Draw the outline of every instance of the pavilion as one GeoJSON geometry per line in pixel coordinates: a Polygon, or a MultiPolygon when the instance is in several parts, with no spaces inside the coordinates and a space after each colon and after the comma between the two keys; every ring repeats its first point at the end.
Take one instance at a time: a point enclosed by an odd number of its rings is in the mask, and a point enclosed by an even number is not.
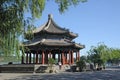
{"type": "Polygon", "coordinates": [[[28,49],[25,50],[25,54],[26,55],[22,56],[22,64],[48,64],[48,59],[51,58],[55,59],[56,60],[57,58],[57,61],[62,63],[62,65],[67,64],[71,65],[72,64],[76,61],[80,60],[80,50],[84,48],[86,46],[73,42],[73,38],[74,40],[77,36],[78,38],[78,34],[76,34],[72,32],[71,32],[67,29],[61,27],[54,22],[53,17],[50,13],[48,16],[48,20],[45,24],[40,27],[36,28],[38,29],[33,30],[34,38],[30,41],[24,42],[24,47],[28,49]],[[73,56],[74,54],[75,56],[75,57],[73,56]]]}

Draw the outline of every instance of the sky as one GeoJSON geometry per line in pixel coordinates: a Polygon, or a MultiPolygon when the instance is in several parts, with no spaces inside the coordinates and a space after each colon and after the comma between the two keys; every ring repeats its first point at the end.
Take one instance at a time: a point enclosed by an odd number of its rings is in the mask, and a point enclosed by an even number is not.
{"type": "Polygon", "coordinates": [[[79,5],[75,6],[68,7],[70,8],[62,14],[59,13],[58,9],[58,5],[54,3],[55,2],[49,0],[46,4],[45,8],[42,15],[40,19],[36,19],[34,22],[35,26],[39,27],[43,24],[47,22],[48,18],[48,14],[52,14],[53,16],[53,20],[60,26],[64,28],[66,28],[73,32],[78,34],[79,36],[75,39],[73,40],[77,43],[80,43],[86,46],[85,47],[85,48],[80,51],[81,55],[87,55],[87,51],[89,51],[90,47],[93,46],[98,46],[96,45],[100,42],[104,42],[108,47],[119,48],[120,48],[120,36],[119,38],[120,32],[120,0],[89,0],[85,3],[80,3],[79,5]]]}

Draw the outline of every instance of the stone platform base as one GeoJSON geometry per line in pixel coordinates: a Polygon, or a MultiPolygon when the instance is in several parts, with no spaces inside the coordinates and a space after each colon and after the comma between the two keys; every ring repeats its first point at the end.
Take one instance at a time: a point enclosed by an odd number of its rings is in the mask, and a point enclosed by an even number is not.
{"type": "MultiPolygon", "coordinates": [[[[41,64],[6,64],[4,65],[0,65],[0,73],[49,73],[50,69],[51,70],[48,64],[43,65],[41,64]]],[[[68,65],[62,65],[62,67],[63,68],[59,69],[59,65],[53,65],[52,70],[54,71],[52,72],[58,73],[56,72],[61,72],[70,70],[70,66],[68,65]]]]}
{"type": "Polygon", "coordinates": [[[46,69],[47,71],[48,66],[46,65],[41,65],[37,64],[39,65],[35,64],[7,64],[5,65],[0,65],[0,73],[31,73],[35,72],[39,73],[37,72],[41,73],[45,72],[46,69]]]}

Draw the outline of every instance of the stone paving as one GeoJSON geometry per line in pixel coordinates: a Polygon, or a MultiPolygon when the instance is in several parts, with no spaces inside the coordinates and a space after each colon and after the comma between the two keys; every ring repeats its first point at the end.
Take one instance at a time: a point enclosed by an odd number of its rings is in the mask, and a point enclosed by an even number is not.
{"type": "Polygon", "coordinates": [[[30,73],[0,73],[0,80],[120,80],[120,70],[106,70],[102,71],[98,71],[84,72],[69,72],[55,73],[34,73],[36,74],[30,73]]]}

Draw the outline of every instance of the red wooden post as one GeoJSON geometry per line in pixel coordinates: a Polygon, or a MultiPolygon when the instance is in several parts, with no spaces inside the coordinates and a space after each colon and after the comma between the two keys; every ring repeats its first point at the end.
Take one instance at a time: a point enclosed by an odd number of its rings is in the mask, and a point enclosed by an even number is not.
{"type": "Polygon", "coordinates": [[[55,53],[53,53],[53,58],[55,61],[55,53]]]}
{"type": "Polygon", "coordinates": [[[30,52],[29,58],[29,62],[31,65],[31,54],[30,52]]]}
{"type": "Polygon", "coordinates": [[[26,65],[28,62],[28,53],[26,53],[26,65]]]}
{"type": "Polygon", "coordinates": [[[71,62],[73,65],[74,62],[73,51],[71,51],[71,58],[72,58],[71,62]]]}
{"type": "Polygon", "coordinates": [[[44,51],[42,51],[42,64],[44,64],[44,51]]]}
{"type": "Polygon", "coordinates": [[[78,52],[76,52],[76,61],[78,61],[78,52]]]}
{"type": "Polygon", "coordinates": [[[39,65],[41,62],[41,54],[39,54],[39,65]]]}
{"type": "Polygon", "coordinates": [[[65,64],[67,64],[67,53],[65,53],[65,64]]]}
{"type": "Polygon", "coordinates": [[[71,52],[69,50],[69,63],[71,66],[71,52]]]}
{"type": "Polygon", "coordinates": [[[37,50],[36,57],[36,64],[38,64],[38,52],[37,50]]]}
{"type": "Polygon", "coordinates": [[[24,55],[22,53],[22,62],[20,63],[24,64],[24,55]]]}
{"type": "Polygon", "coordinates": [[[80,52],[78,50],[78,60],[80,60],[80,52]]]}
{"type": "Polygon", "coordinates": [[[66,53],[66,62],[68,65],[68,53],[66,53]]]}
{"type": "Polygon", "coordinates": [[[44,63],[48,64],[48,53],[44,53],[44,59],[45,57],[44,61],[45,59],[44,63]]]}
{"type": "Polygon", "coordinates": [[[51,51],[49,51],[49,58],[52,58],[51,51]]]}
{"type": "Polygon", "coordinates": [[[58,62],[60,62],[60,53],[58,53],[58,62]]]}
{"type": "Polygon", "coordinates": [[[33,53],[33,63],[35,63],[35,53],[33,53]]]}
{"type": "Polygon", "coordinates": [[[63,51],[62,53],[62,64],[64,65],[65,64],[64,53],[63,51]]]}

